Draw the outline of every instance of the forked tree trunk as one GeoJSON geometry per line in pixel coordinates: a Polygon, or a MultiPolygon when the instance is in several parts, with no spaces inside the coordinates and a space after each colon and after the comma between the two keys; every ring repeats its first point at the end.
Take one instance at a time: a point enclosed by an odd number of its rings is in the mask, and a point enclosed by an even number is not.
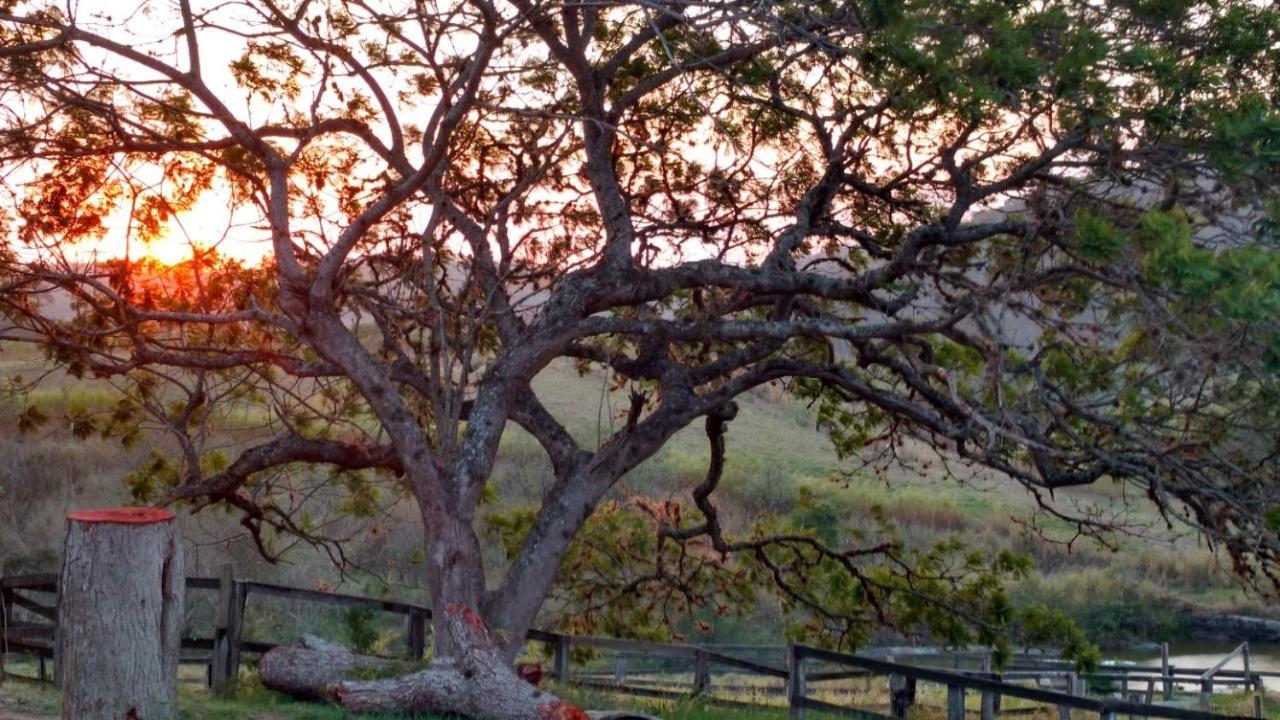
{"type": "Polygon", "coordinates": [[[344,674],[348,679],[364,660],[348,651],[327,643],[276,647],[263,656],[259,671],[265,686],[302,697],[328,697],[353,712],[452,713],[480,720],[587,720],[588,716],[581,710],[520,679],[491,640],[482,620],[472,609],[456,605],[445,609],[441,624],[451,636],[452,657],[432,663],[428,668],[397,677],[372,680],[337,679],[344,674]]]}
{"type": "Polygon", "coordinates": [[[183,614],[184,575],[181,544],[172,512],[137,507],[76,512],[68,516],[60,586],[58,627],[63,693],[62,718],[78,720],[171,720],[177,717],[176,674],[183,614]]]}

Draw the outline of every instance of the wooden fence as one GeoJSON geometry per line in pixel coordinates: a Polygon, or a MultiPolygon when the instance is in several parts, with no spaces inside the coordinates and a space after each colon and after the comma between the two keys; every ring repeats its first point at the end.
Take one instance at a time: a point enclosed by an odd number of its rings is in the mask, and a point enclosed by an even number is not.
{"type": "MultiPolygon", "coordinates": [[[[965,698],[967,692],[978,692],[982,697],[980,714],[983,720],[989,720],[1000,713],[1001,699],[1005,697],[1021,698],[1047,706],[1056,706],[1061,719],[1069,720],[1072,710],[1096,713],[1101,720],[1114,720],[1119,715],[1176,720],[1202,720],[1225,717],[1204,711],[1153,703],[1149,691],[1146,702],[1135,702],[1126,698],[1093,698],[1078,694],[1025,686],[1003,681],[1003,675],[995,673],[970,673],[900,664],[873,658],[796,645],[790,648],[789,664],[788,702],[794,718],[803,710],[810,709],[865,719],[885,716],[816,700],[808,696],[806,666],[813,662],[856,668],[890,678],[890,717],[901,718],[916,699],[916,685],[920,682],[934,683],[946,688],[947,720],[964,720],[967,714],[965,698]]],[[[1260,687],[1262,672],[1249,679],[1253,687],[1260,687]]],[[[1255,701],[1255,717],[1261,717],[1261,706],[1255,701]]],[[[1264,673],[1273,677],[1280,673],[1264,673]]]]}
{"type": "MultiPolygon", "coordinates": [[[[1102,672],[1079,676],[1060,661],[1021,657],[1002,673],[991,672],[989,656],[976,652],[962,655],[980,664],[978,670],[968,670],[946,669],[896,662],[890,657],[845,654],[801,645],[785,646],[785,666],[741,657],[739,648],[652,643],[567,635],[532,629],[527,639],[548,645],[552,662],[551,674],[557,682],[625,694],[670,699],[697,697],[708,703],[740,707],[757,707],[761,704],[715,694],[735,687],[714,681],[717,674],[771,679],[778,697],[796,718],[809,710],[868,720],[901,719],[917,700],[917,683],[931,683],[945,687],[948,720],[966,720],[965,694],[979,693],[981,720],[1033,711],[1037,708],[1002,709],[1002,697],[1017,698],[1057,708],[1061,720],[1070,720],[1072,710],[1097,714],[1101,720],[1114,720],[1117,715],[1175,720],[1217,720],[1228,716],[1207,713],[1207,705],[1193,709],[1156,703],[1157,682],[1166,701],[1175,687],[1189,685],[1211,693],[1215,683],[1241,685],[1247,690],[1261,688],[1263,677],[1280,677],[1280,673],[1223,669],[1235,655],[1248,655],[1245,645],[1212,668],[1177,668],[1166,661],[1159,667],[1109,666],[1102,672]],[[828,700],[817,699],[810,692],[818,683],[854,679],[887,679],[888,704],[858,707],[830,702],[831,686],[821,691],[828,700]],[[628,657],[669,663],[693,678],[689,683],[676,682],[666,672],[656,679],[628,676],[624,660],[628,657]],[[617,659],[612,674],[572,668],[575,648],[615,653],[617,659]],[[1120,698],[1089,698],[1084,691],[1086,681],[1120,682],[1120,698]],[[1041,688],[1045,682],[1062,684],[1064,691],[1041,688]],[[1146,683],[1146,690],[1133,696],[1128,689],[1146,683]]],[[[431,610],[411,603],[235,579],[228,565],[217,578],[187,578],[187,589],[217,592],[212,637],[183,638],[184,662],[208,666],[208,683],[217,696],[233,691],[244,654],[261,654],[274,645],[244,638],[246,604],[251,594],[348,607],[367,608],[404,616],[405,654],[414,659],[424,656],[431,610]]],[[[58,679],[56,611],[57,575],[0,576],[0,597],[3,652],[28,654],[38,659],[38,679],[51,680],[46,661],[52,660],[52,680],[58,679]],[[35,620],[19,621],[24,612],[35,620]]],[[[741,687],[767,695],[771,692],[757,685],[741,687]]],[[[1260,697],[1255,694],[1255,717],[1261,717],[1260,697]]],[[[924,653],[903,650],[902,654],[920,658],[924,653]]]]}

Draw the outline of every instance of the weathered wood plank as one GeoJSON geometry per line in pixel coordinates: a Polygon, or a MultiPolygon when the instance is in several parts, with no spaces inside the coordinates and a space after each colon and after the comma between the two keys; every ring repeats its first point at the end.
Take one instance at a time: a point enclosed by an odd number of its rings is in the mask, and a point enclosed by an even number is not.
{"type": "Polygon", "coordinates": [[[777,678],[786,679],[788,674],[785,669],[779,668],[710,651],[703,651],[703,653],[710,663],[743,669],[758,674],[777,678]]]}
{"type": "Polygon", "coordinates": [[[243,647],[242,636],[248,590],[245,583],[237,581],[233,583],[232,602],[228,619],[226,642],[227,659],[226,674],[226,684],[229,693],[233,693],[237,683],[239,675],[241,655],[243,647]]]}
{"type": "Polygon", "coordinates": [[[45,639],[50,641],[54,638],[56,627],[50,624],[23,623],[6,626],[3,637],[9,641],[24,639],[45,639]]]}
{"type": "Polygon", "coordinates": [[[428,617],[426,613],[420,612],[411,612],[407,619],[406,639],[407,651],[411,659],[416,661],[424,657],[426,648],[426,630],[428,617]]]}
{"type": "Polygon", "coordinates": [[[807,657],[802,646],[792,644],[788,650],[788,657],[787,700],[790,711],[790,717],[794,719],[802,718],[807,698],[806,673],[807,657]]]}
{"type": "Polygon", "coordinates": [[[39,573],[33,574],[12,575],[0,577],[0,587],[23,589],[42,592],[57,592],[58,578],[57,573],[39,573]]]}
{"type": "MultiPolygon", "coordinates": [[[[1210,680],[1232,660],[1243,653],[1247,653],[1248,643],[1243,642],[1212,667],[1206,670],[1201,676],[1201,680],[1210,680]]],[[[1243,675],[1247,676],[1247,671],[1243,675]]]]}
{"type": "Polygon", "coordinates": [[[222,567],[217,584],[218,596],[214,620],[214,633],[209,676],[212,693],[216,697],[224,697],[231,691],[228,682],[228,667],[229,651],[227,635],[232,612],[235,588],[233,566],[228,563],[222,567]]]}
{"type": "MultiPolygon", "coordinates": [[[[602,690],[614,693],[653,698],[677,700],[687,700],[689,696],[686,692],[665,690],[629,685],[617,686],[609,682],[605,682],[573,678],[568,682],[577,687],[602,690]]],[[[778,707],[708,695],[699,699],[700,703],[724,707],[752,710],[759,710],[766,707],[778,707]]]]}
{"type": "Polygon", "coordinates": [[[694,680],[692,694],[696,696],[706,693],[710,687],[710,676],[707,653],[699,651],[694,658],[694,680]]]}
{"type": "Polygon", "coordinates": [[[677,658],[692,658],[699,649],[693,645],[677,645],[638,641],[621,640],[594,636],[576,636],[571,636],[572,644],[587,647],[618,650],[642,653],[653,656],[677,658]]]}
{"type": "Polygon", "coordinates": [[[561,635],[557,637],[553,647],[553,677],[559,682],[566,682],[569,678],[569,656],[571,641],[569,637],[561,635]]]}
{"type": "Polygon", "coordinates": [[[246,581],[241,583],[252,593],[338,605],[372,608],[388,612],[407,614],[418,612],[430,617],[430,609],[415,604],[390,600],[370,598],[359,596],[283,586],[270,583],[246,581]]]}
{"type": "Polygon", "coordinates": [[[9,601],[12,605],[49,620],[56,621],[57,617],[57,608],[53,606],[48,606],[23,596],[17,590],[8,594],[9,601]]]}
{"type": "Polygon", "coordinates": [[[965,720],[965,687],[953,684],[947,686],[947,716],[948,720],[965,720]]]}
{"type": "Polygon", "coordinates": [[[1124,714],[1165,718],[1172,720],[1220,720],[1225,717],[1244,717],[1222,715],[1121,701],[1080,697],[1058,692],[1003,683],[952,671],[895,664],[868,658],[797,645],[802,656],[835,664],[845,664],[868,669],[884,674],[900,673],[921,681],[960,686],[970,690],[989,691],[1052,705],[1062,705],[1095,713],[1124,714]]]}

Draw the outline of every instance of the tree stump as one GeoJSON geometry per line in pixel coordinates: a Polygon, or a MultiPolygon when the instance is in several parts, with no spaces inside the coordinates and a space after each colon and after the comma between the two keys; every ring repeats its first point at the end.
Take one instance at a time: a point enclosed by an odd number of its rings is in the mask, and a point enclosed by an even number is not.
{"type": "Polygon", "coordinates": [[[183,614],[184,576],[180,536],[172,512],[142,508],[114,508],[68,514],[58,610],[58,644],[63,692],[62,718],[80,720],[171,720],[177,717],[176,674],[183,614]]]}

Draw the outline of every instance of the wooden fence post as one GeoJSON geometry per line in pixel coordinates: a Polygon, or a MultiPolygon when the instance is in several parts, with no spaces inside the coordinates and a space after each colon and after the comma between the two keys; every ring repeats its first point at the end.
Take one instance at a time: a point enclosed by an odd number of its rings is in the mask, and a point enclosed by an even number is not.
{"type": "Polygon", "coordinates": [[[787,678],[787,694],[790,718],[797,719],[803,717],[804,710],[803,702],[807,694],[805,672],[806,658],[800,645],[791,644],[788,649],[787,678]]]}
{"type": "Polygon", "coordinates": [[[623,652],[619,651],[615,657],[614,678],[615,685],[620,686],[625,685],[626,675],[626,661],[627,655],[623,652]]]}
{"type": "Polygon", "coordinates": [[[248,587],[234,579],[234,567],[226,563],[222,568],[219,577],[219,599],[215,618],[214,645],[210,674],[213,694],[217,697],[226,697],[234,692],[239,673],[241,641],[248,587]]]}
{"type": "Polygon", "coordinates": [[[965,690],[962,686],[956,685],[948,685],[947,692],[947,716],[948,720],[965,720],[965,690]]]}
{"type": "Polygon", "coordinates": [[[569,654],[571,643],[570,637],[563,635],[556,635],[554,646],[553,676],[558,683],[567,683],[569,678],[569,654]]]}
{"type": "Polygon", "coordinates": [[[911,706],[916,702],[916,679],[898,674],[889,675],[889,683],[891,716],[901,719],[905,718],[911,706]]]}
{"type": "Polygon", "coordinates": [[[8,628],[15,624],[13,609],[12,589],[0,587],[0,619],[3,623],[3,627],[8,628]]]}
{"type": "Polygon", "coordinates": [[[1248,693],[1252,691],[1250,668],[1250,654],[1248,641],[1242,643],[1242,656],[1244,675],[1244,692],[1248,693]]]}
{"type": "Polygon", "coordinates": [[[1173,699],[1173,685],[1171,673],[1172,669],[1170,664],[1169,651],[1169,644],[1165,642],[1161,644],[1161,673],[1163,681],[1163,699],[1168,701],[1173,699]]]}
{"type": "Polygon", "coordinates": [[[233,581],[232,604],[230,610],[227,638],[227,661],[226,694],[234,693],[239,677],[241,653],[241,645],[248,591],[248,583],[233,581]]]}
{"type": "Polygon", "coordinates": [[[1172,668],[1170,664],[1169,647],[1169,643],[1165,642],[1161,644],[1161,674],[1163,681],[1163,699],[1168,701],[1173,699],[1172,668]]]}
{"type": "MultiPolygon", "coordinates": [[[[1075,672],[1068,672],[1065,677],[1065,682],[1066,686],[1065,693],[1072,695],[1076,695],[1078,689],[1076,681],[1077,677],[1075,672]]],[[[1071,720],[1071,707],[1064,705],[1058,705],[1058,714],[1059,720],[1071,720]]]]}
{"type": "Polygon", "coordinates": [[[61,689],[64,675],[62,661],[62,632],[60,624],[55,621],[53,639],[52,659],[53,665],[53,684],[55,688],[61,689]]]}
{"type": "Polygon", "coordinates": [[[708,658],[705,651],[699,649],[695,650],[694,661],[694,677],[693,696],[698,696],[703,694],[709,690],[710,682],[710,678],[708,658]]]}
{"type": "Polygon", "coordinates": [[[407,649],[410,659],[414,661],[421,660],[425,654],[426,628],[426,617],[424,612],[414,610],[408,613],[406,639],[407,649]]]}
{"type": "MultiPolygon", "coordinates": [[[[997,694],[986,691],[981,692],[981,720],[994,720],[996,713],[996,702],[997,694]]],[[[991,653],[985,653],[982,658],[982,670],[987,679],[992,679],[993,661],[991,653]]]]}
{"type": "Polygon", "coordinates": [[[218,588],[219,592],[214,621],[214,639],[210,667],[210,686],[214,697],[223,697],[227,692],[227,662],[228,656],[227,637],[233,603],[234,587],[233,565],[225,564],[221,569],[218,580],[218,588]]]}

